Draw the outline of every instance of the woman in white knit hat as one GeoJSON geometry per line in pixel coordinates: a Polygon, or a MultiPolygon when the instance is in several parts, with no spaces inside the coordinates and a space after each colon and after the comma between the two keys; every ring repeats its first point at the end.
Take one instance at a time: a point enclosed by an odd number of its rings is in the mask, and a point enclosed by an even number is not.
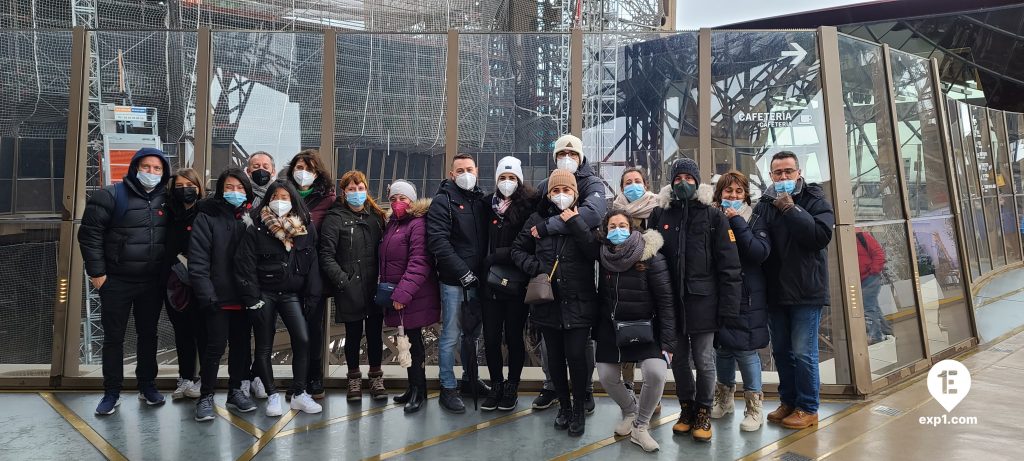
{"type": "Polygon", "coordinates": [[[488,252],[485,261],[485,274],[484,299],[488,300],[483,307],[483,331],[487,364],[491,379],[491,391],[480,406],[483,411],[501,410],[510,412],[517,406],[519,381],[525,361],[526,350],[523,333],[529,312],[528,306],[523,303],[527,277],[513,262],[510,254],[512,243],[535,208],[538,195],[524,180],[521,161],[514,156],[507,156],[499,160],[495,173],[496,191],[484,198],[485,203],[491,204],[488,219],[488,252]],[[508,349],[508,377],[503,376],[502,337],[508,349]]]}

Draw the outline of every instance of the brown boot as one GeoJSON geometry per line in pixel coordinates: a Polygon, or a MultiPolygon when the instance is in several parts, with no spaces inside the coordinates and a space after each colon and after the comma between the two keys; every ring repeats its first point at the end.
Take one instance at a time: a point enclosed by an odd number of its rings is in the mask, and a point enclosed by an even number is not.
{"type": "Polygon", "coordinates": [[[772,412],[767,415],[767,421],[778,424],[780,423],[794,412],[794,408],[784,403],[782,403],[776,410],[772,412]]]}
{"type": "Polygon", "coordinates": [[[346,399],[349,401],[359,401],[362,397],[362,376],[361,371],[351,371],[347,373],[348,383],[348,390],[346,399]]]}
{"type": "Polygon", "coordinates": [[[373,400],[385,400],[388,398],[388,394],[384,384],[383,371],[370,371],[368,375],[370,379],[370,392],[373,400]]]}
{"type": "Polygon", "coordinates": [[[784,428],[797,430],[804,429],[817,424],[818,420],[818,417],[816,413],[807,413],[800,409],[796,409],[789,416],[782,420],[781,424],[784,428]]]}
{"type": "Polygon", "coordinates": [[[681,410],[679,418],[676,424],[672,426],[673,433],[681,435],[690,433],[694,420],[694,401],[685,401],[681,403],[681,410]]]}
{"type": "Polygon", "coordinates": [[[712,432],[710,414],[710,408],[702,405],[699,406],[695,415],[691,433],[694,440],[700,442],[709,442],[712,437],[712,432]]]}

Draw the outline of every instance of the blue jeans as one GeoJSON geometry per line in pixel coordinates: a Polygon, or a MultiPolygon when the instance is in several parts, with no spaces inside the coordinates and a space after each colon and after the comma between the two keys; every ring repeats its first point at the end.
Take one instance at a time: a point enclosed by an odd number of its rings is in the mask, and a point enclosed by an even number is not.
{"type": "Polygon", "coordinates": [[[864,308],[865,321],[868,338],[871,343],[882,341],[886,335],[892,334],[892,329],[881,310],[878,300],[881,289],[881,277],[877,274],[866,277],[862,281],[862,296],[864,308]]]}
{"type": "MultiPolygon", "coordinates": [[[[442,317],[442,331],[439,343],[439,378],[443,389],[457,389],[457,382],[454,374],[455,358],[455,346],[461,341],[461,353],[463,368],[463,375],[465,379],[471,366],[475,372],[477,367],[476,341],[479,337],[481,329],[479,325],[474,331],[464,334],[459,323],[459,314],[463,300],[464,288],[447,284],[440,284],[441,291],[442,317]]],[[[477,299],[477,291],[474,287],[468,290],[470,299],[477,299]]]]}
{"type": "Polygon", "coordinates": [[[744,391],[761,392],[762,388],[761,369],[761,362],[757,350],[737,350],[721,347],[716,350],[716,362],[717,378],[719,383],[728,386],[735,386],[735,371],[738,362],[743,384],[744,391]]]}
{"type": "Polygon", "coordinates": [[[772,351],[779,377],[779,395],[782,403],[813,414],[818,411],[820,390],[818,336],[822,305],[795,305],[793,306],[773,306],[769,308],[769,326],[771,337],[772,351]]]}

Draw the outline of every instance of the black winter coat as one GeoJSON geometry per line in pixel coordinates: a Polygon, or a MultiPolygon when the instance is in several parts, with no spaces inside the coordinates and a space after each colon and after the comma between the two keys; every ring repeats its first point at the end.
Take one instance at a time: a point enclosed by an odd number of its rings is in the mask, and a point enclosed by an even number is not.
{"type": "Polygon", "coordinates": [[[729,223],[734,234],[742,266],[743,289],[740,306],[740,316],[734,319],[724,319],[724,323],[715,337],[719,345],[730,349],[745,351],[756,350],[767,346],[769,342],[768,320],[765,276],[761,266],[770,254],[771,244],[767,230],[762,226],[763,220],[751,215],[752,209],[745,204],[738,215],[729,219],[729,223]]]}
{"type": "Polygon", "coordinates": [[[677,314],[678,332],[697,334],[716,332],[725,318],[735,318],[739,316],[742,289],[741,266],[734,236],[722,211],[710,206],[714,187],[703,184],[698,187],[697,196],[686,203],[669,199],[671,189],[668,185],[661,191],[664,205],[653,212],[649,221],[662,235],[665,241],[662,252],[668,260],[673,284],[677,314]]]}
{"type": "Polygon", "coordinates": [[[198,213],[198,202],[189,209],[172,210],[171,215],[171,219],[167,229],[166,248],[166,255],[171,266],[178,262],[177,258],[178,254],[188,257],[188,251],[191,238],[191,233],[195,218],[198,213]]]}
{"type": "Polygon", "coordinates": [[[306,224],[307,234],[294,237],[292,251],[286,251],[283,242],[272,234],[255,211],[251,217],[253,225],[246,228],[235,255],[235,279],[243,306],[252,306],[258,303],[262,296],[261,292],[297,293],[302,299],[305,309],[316,307],[320,300],[322,287],[316,247],[317,236],[315,227],[311,224],[306,224]]]}
{"type": "MultiPolygon", "coordinates": [[[[609,200],[605,196],[606,188],[601,179],[595,172],[585,158],[574,174],[576,179],[579,199],[578,211],[588,228],[596,228],[600,226],[607,213],[609,200]]],[[[555,234],[568,235],[572,230],[556,215],[537,224],[538,232],[542,237],[555,234]]],[[[548,178],[539,183],[538,189],[542,195],[546,195],[548,178]]]]}
{"type": "Polygon", "coordinates": [[[801,305],[825,306],[830,304],[827,247],[831,241],[835,219],[832,205],[826,201],[823,189],[817,184],[804,184],[793,197],[795,206],[783,215],[774,205],[774,188],[769,188],[768,192],[762,197],[754,211],[768,231],[772,245],[771,254],[763,265],[768,285],[768,303],[770,307],[801,305]]]}
{"type": "Polygon", "coordinates": [[[337,314],[335,321],[339,323],[357,321],[364,319],[371,315],[380,316],[384,313],[373,301],[378,281],[379,268],[378,249],[384,230],[384,221],[380,216],[366,208],[359,212],[353,211],[346,203],[336,202],[327,213],[322,224],[319,247],[319,257],[324,276],[333,292],[337,314]]]}
{"type": "Polygon", "coordinates": [[[529,230],[535,225],[561,213],[550,201],[544,200],[541,205],[542,211],[531,214],[513,245],[511,256],[516,265],[531,277],[541,274],[550,274],[557,257],[559,262],[551,283],[555,298],[553,302],[531,306],[530,319],[537,326],[564,330],[592,327],[598,318],[599,302],[595,285],[595,262],[598,256],[599,244],[593,229],[588,227],[580,214],[565,223],[571,231],[571,235],[550,235],[536,240],[529,230]]]}
{"type": "MultiPolygon", "coordinates": [[[[492,265],[503,265],[513,269],[518,269],[511,257],[511,250],[515,240],[523,229],[525,223],[537,206],[538,194],[531,196],[525,197],[513,202],[505,212],[504,216],[500,216],[494,211],[492,206],[488,206],[488,252],[481,275],[481,283],[486,287],[486,299],[511,300],[508,296],[496,293],[490,290],[486,283],[486,278],[492,265]]],[[[494,196],[493,192],[483,198],[484,203],[491,204],[494,196]]],[[[525,295],[525,290],[517,297],[516,301],[522,302],[525,295]]]]}
{"type": "Polygon", "coordinates": [[[483,268],[488,246],[486,221],[488,217],[490,204],[485,204],[482,193],[478,186],[472,191],[465,191],[450,180],[443,181],[428,210],[427,217],[427,243],[429,252],[434,258],[440,282],[449,285],[460,286],[462,277],[471,271],[483,284],[485,276],[483,268]]]}
{"type": "Polygon", "coordinates": [[[86,205],[78,235],[85,270],[91,278],[107,275],[117,279],[135,281],[151,281],[166,276],[167,263],[166,245],[169,210],[166,204],[165,186],[170,176],[168,161],[158,155],[164,166],[163,182],[148,194],[136,177],[140,159],[147,155],[136,155],[132,160],[122,186],[111,185],[93,193],[86,205]],[[123,214],[116,218],[118,200],[122,205],[123,214]]]}
{"type": "Polygon", "coordinates": [[[599,283],[599,290],[602,299],[600,316],[593,334],[596,341],[596,361],[606,363],[640,362],[646,359],[662,357],[662,350],[674,353],[676,346],[676,318],[668,264],[664,256],[658,253],[664,242],[659,232],[649,229],[643,235],[645,247],[640,263],[623,272],[614,272],[602,264],[599,283]],[[656,343],[621,348],[617,346],[614,325],[615,321],[647,320],[653,318],[656,343]]]}
{"type": "Polygon", "coordinates": [[[247,204],[237,208],[229,204],[219,195],[199,202],[197,215],[192,227],[188,259],[189,276],[195,296],[201,307],[206,308],[242,305],[241,297],[237,288],[235,276],[235,254],[248,225],[252,225],[247,204]]]}

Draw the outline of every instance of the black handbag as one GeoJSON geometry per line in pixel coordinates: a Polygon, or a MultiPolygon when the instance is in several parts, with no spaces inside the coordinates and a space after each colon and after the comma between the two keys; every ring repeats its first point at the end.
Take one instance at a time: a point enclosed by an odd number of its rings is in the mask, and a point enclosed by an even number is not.
{"type": "Polygon", "coordinates": [[[397,284],[381,282],[382,283],[378,283],[376,293],[374,297],[374,301],[379,307],[386,308],[393,306],[392,295],[397,284]]]}
{"type": "Polygon", "coordinates": [[[647,320],[625,321],[614,321],[616,341],[618,347],[626,347],[650,344],[655,343],[653,321],[649,319],[647,320]]]}
{"type": "Polygon", "coordinates": [[[523,272],[514,266],[506,264],[497,264],[490,266],[487,277],[487,283],[492,292],[502,295],[513,296],[521,295],[525,292],[529,277],[523,272]]]}

